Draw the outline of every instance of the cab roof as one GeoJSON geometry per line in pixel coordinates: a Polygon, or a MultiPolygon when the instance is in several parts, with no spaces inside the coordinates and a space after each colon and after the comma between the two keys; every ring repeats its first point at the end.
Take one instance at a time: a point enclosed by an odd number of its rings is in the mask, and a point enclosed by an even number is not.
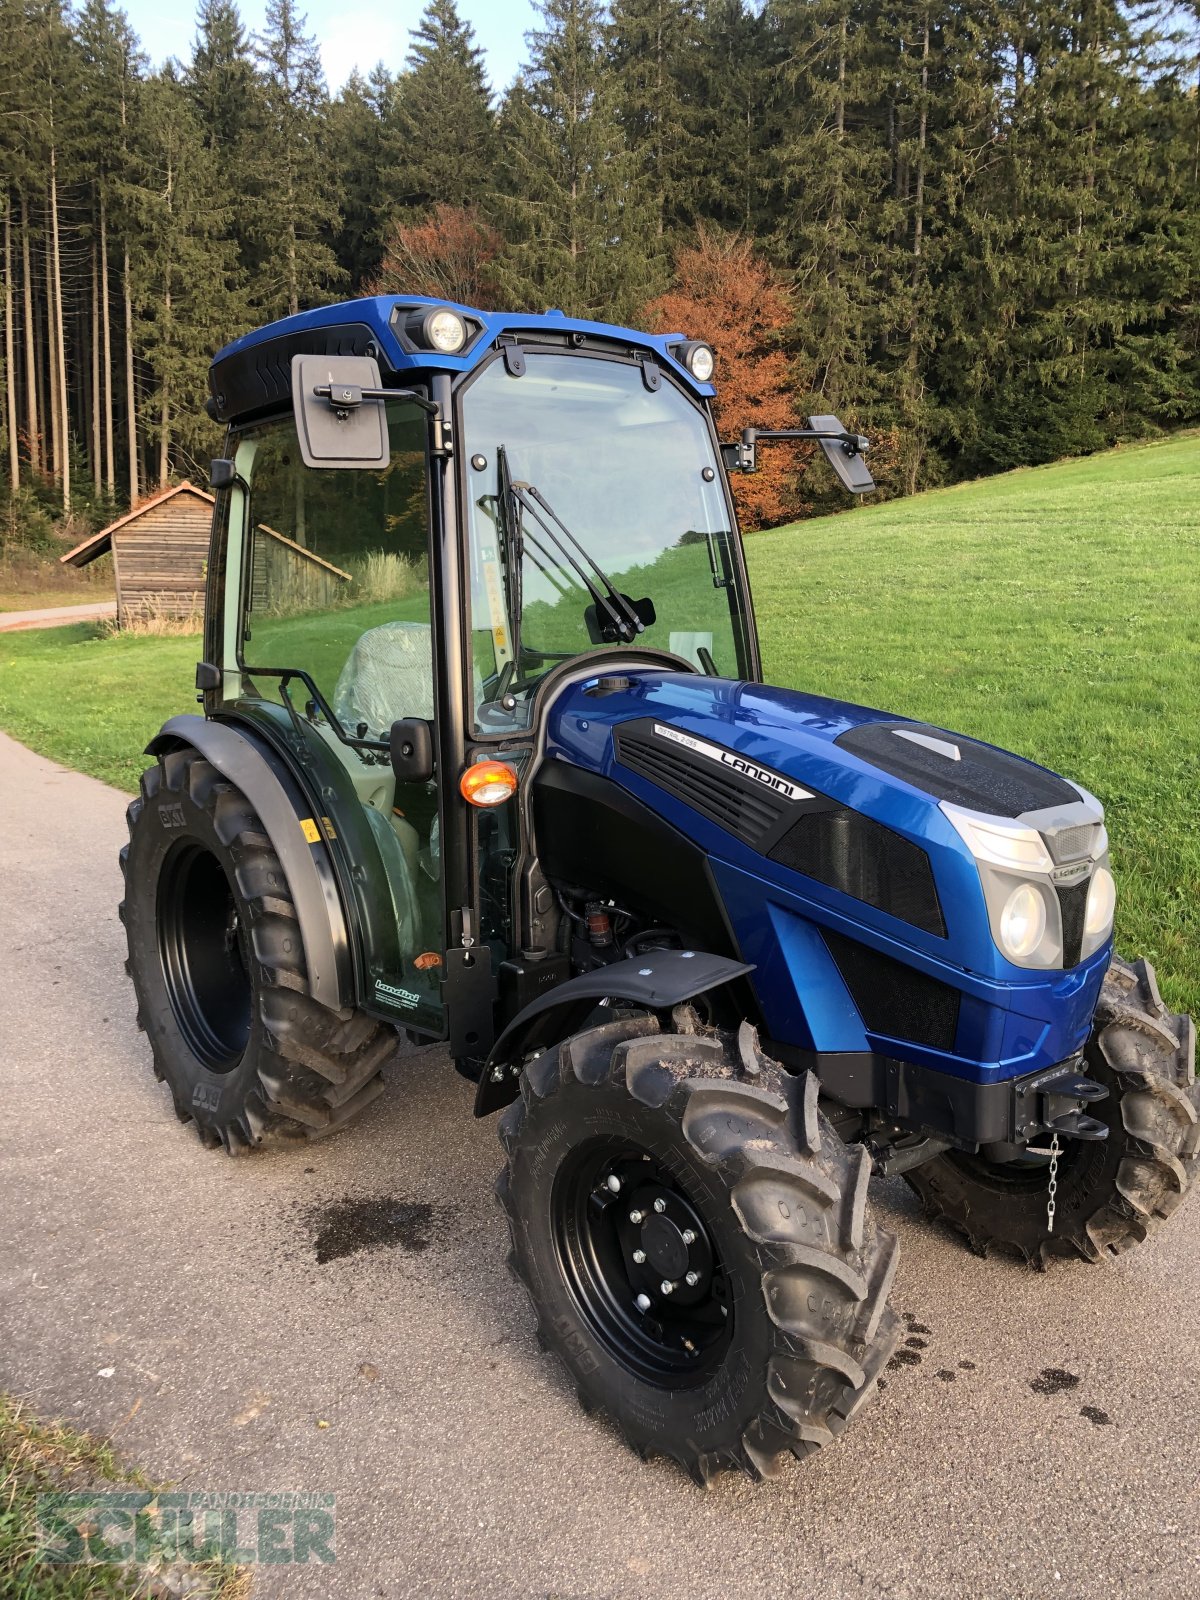
{"type": "Polygon", "coordinates": [[[226,345],[214,356],[209,375],[211,398],[207,408],[216,421],[229,422],[289,404],[291,356],[298,354],[370,355],[377,359],[385,385],[390,375],[414,379],[417,375],[438,372],[456,375],[472,371],[503,343],[562,345],[565,349],[618,348],[652,358],[700,398],[715,395],[714,385],[697,381],[674,351],[686,340],[683,334],[654,334],[610,324],[571,318],[554,309],[541,313],[485,311],[458,303],[419,296],[371,296],[320,307],[263,326],[226,345]],[[466,322],[470,333],[465,347],[455,356],[419,347],[405,330],[414,315],[442,308],[456,311],[466,322]]]}

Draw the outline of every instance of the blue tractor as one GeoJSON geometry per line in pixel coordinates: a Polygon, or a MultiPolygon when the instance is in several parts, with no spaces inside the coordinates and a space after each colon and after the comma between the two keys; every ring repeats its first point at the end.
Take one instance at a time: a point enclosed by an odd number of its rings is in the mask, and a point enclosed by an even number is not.
{"type": "Polygon", "coordinates": [[[832,417],[722,445],[711,418],[713,352],[704,342],[546,315],[497,314],[415,297],[379,297],[301,313],[236,340],[212,362],[210,411],[229,441],[211,470],[215,498],[197,715],[173,717],[152,741],[123,856],[129,961],[141,1022],[180,1117],[228,1153],[337,1131],[379,1095],[400,1039],[438,1041],[477,1088],[477,1113],[501,1112],[499,1197],[542,1342],[638,1452],[670,1455],[701,1483],[726,1467],[759,1476],[830,1441],[869,1395],[898,1342],[898,1318],[886,1305],[898,1248],[867,1205],[871,1174],[899,1174],[976,1248],[1095,1260],[1130,1246],[1177,1206],[1195,1175],[1200,1129],[1191,1020],[1166,1011],[1149,967],[1113,957],[1114,886],[1101,804],[1077,785],[1017,756],[920,721],[765,684],[729,479],[778,438],[814,440],[851,493],[872,488],[862,441],[832,417]]]}

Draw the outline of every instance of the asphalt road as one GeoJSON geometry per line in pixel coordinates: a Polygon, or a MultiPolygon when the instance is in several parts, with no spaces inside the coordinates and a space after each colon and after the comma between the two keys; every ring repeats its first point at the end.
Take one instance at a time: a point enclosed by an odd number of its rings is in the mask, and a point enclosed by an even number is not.
{"type": "Polygon", "coordinates": [[[325,1145],[231,1161],[177,1123],[135,1026],[116,909],[125,798],[94,781],[62,770],[0,737],[0,1385],[116,1441],[151,1472],[192,1490],[332,1490],[337,1494],[336,1565],[258,1568],[254,1595],[530,1597],[877,1597],[881,1600],[1039,1600],[1043,1597],[1191,1597],[1200,1593],[1200,1203],[1195,1200],[1140,1251],[1105,1269],[1067,1264],[1042,1277],[1003,1260],[981,1261],[919,1219],[904,1187],[888,1184],[876,1202],[904,1245],[893,1302],[915,1325],[912,1363],[887,1372],[886,1389],[832,1448],[765,1486],[723,1479],[704,1494],[666,1463],[640,1464],[602,1423],[583,1417],[553,1365],[536,1351],[526,1303],[503,1269],[504,1237],[490,1188],[497,1161],[494,1127],[472,1121],[469,1091],[437,1049],[398,1060],[364,1122],[325,1145]],[[341,1201],[387,1200],[380,1214],[410,1219],[383,1244],[328,1258],[341,1201]]]}

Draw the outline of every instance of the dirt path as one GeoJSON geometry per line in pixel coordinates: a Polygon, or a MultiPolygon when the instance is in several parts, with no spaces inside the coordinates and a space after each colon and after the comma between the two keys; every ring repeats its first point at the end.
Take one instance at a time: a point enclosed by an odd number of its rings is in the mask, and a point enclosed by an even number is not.
{"type": "Polygon", "coordinates": [[[15,631],[57,627],[85,621],[98,620],[116,617],[116,601],[106,601],[86,604],[7,612],[0,612],[0,632],[15,631]]]}
{"type": "Polygon", "coordinates": [[[640,1464],[604,1424],[584,1418],[562,1379],[535,1348],[528,1308],[503,1269],[504,1236],[490,1190],[497,1159],[494,1127],[471,1119],[471,1092],[436,1049],[395,1063],[388,1090],[362,1124],[328,1143],[237,1161],[203,1150],[153,1079],[122,967],[117,850],[124,837],[124,796],[0,740],[0,1384],[117,1441],[152,1471],[190,1490],[331,1490],[337,1495],[336,1566],[259,1567],[254,1596],[419,1596],[823,1600],[1024,1600],[1188,1596],[1200,1592],[1200,1209],[1194,1201],[1149,1246],[1106,1269],[1066,1266],[1041,1277],[1002,1260],[980,1261],[918,1219],[904,1187],[889,1184],[879,1198],[904,1247],[893,1303],[909,1318],[907,1361],[836,1446],[761,1488],[723,1479],[706,1496],[665,1463],[640,1464]]]}

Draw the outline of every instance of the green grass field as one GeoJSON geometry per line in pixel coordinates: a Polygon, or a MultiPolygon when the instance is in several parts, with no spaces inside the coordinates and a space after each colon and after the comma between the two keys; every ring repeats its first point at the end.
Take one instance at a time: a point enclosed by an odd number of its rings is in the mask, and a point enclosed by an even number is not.
{"type": "MultiPolygon", "coordinates": [[[[1106,804],[1120,892],[1118,927],[1122,948],[1154,960],[1171,1003],[1200,1013],[1200,841],[1195,816],[1200,764],[1200,433],[1022,472],[751,536],[748,545],[767,679],[929,720],[1019,751],[1087,785],[1106,804]]],[[[44,753],[131,791],[142,763],[138,753],[166,715],[192,706],[191,680],[200,641],[187,638],[98,638],[90,627],[0,636],[0,726],[44,753]]]]}

